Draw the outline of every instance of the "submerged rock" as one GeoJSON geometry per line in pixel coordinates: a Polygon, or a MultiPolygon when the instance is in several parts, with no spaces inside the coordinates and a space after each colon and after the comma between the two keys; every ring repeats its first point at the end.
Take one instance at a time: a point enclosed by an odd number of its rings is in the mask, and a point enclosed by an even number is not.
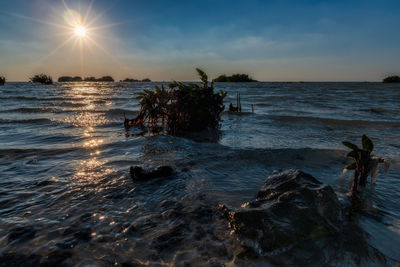
{"type": "Polygon", "coordinates": [[[173,170],[172,167],[168,166],[160,166],[153,170],[149,171],[144,170],[142,167],[136,166],[131,166],[130,169],[130,174],[131,178],[135,181],[146,181],[154,178],[165,177],[171,176],[173,174],[173,170]]]}
{"type": "MultiPolygon", "coordinates": [[[[345,212],[335,193],[331,187],[323,184],[312,176],[298,170],[292,170],[270,175],[257,195],[256,200],[245,204],[240,209],[231,210],[224,206],[222,208],[229,221],[230,227],[250,254],[254,252],[260,256],[270,257],[277,264],[290,264],[304,266],[311,264],[336,265],[341,263],[353,265],[386,264],[385,257],[379,251],[368,245],[365,239],[366,235],[359,227],[352,223],[344,220],[345,212]]],[[[237,257],[246,257],[246,253],[237,257]]]]}

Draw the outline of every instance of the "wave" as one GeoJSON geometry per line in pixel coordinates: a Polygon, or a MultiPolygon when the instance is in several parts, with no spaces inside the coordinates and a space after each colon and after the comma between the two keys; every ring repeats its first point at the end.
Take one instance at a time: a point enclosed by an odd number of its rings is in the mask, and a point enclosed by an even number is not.
{"type": "Polygon", "coordinates": [[[6,110],[1,110],[0,112],[3,113],[15,112],[22,113],[52,113],[56,110],[53,108],[28,108],[24,107],[26,108],[21,108],[6,110]]]}
{"type": "Polygon", "coordinates": [[[38,119],[34,119],[16,120],[6,120],[0,119],[0,124],[44,124],[51,123],[53,122],[49,119],[43,118],[36,118],[38,119]]]}
{"type": "Polygon", "coordinates": [[[329,118],[310,117],[302,116],[275,115],[267,115],[268,118],[275,120],[286,122],[290,122],[304,124],[302,123],[307,122],[321,124],[332,126],[355,127],[367,127],[386,126],[390,126],[394,127],[396,126],[400,126],[400,122],[388,121],[383,121],[351,120],[344,120],[329,118]]]}
{"type": "Polygon", "coordinates": [[[72,152],[80,148],[75,148],[53,149],[16,149],[10,148],[8,149],[0,149],[0,159],[3,159],[11,161],[14,160],[21,160],[25,158],[34,156],[37,157],[51,157],[72,152]]]}
{"type": "MultiPolygon", "coordinates": [[[[43,101],[71,101],[82,100],[82,98],[72,97],[37,97],[17,96],[5,96],[7,97],[2,96],[1,98],[0,96],[0,100],[24,100],[43,101]]],[[[106,97],[103,99],[92,101],[95,103],[103,103],[110,100],[118,101],[122,101],[131,99],[132,98],[122,97],[115,97],[109,96],[111,97],[106,97]]]]}
{"type": "Polygon", "coordinates": [[[139,111],[124,109],[110,109],[106,111],[103,111],[107,114],[105,115],[121,115],[123,116],[124,112],[127,116],[130,115],[137,115],[139,111]]]}
{"type": "Polygon", "coordinates": [[[398,112],[397,110],[381,108],[370,108],[366,109],[360,109],[360,111],[369,112],[369,113],[382,114],[387,114],[394,115],[398,114],[398,112]]]}
{"type": "Polygon", "coordinates": [[[18,96],[11,96],[7,97],[0,97],[0,100],[38,100],[40,99],[36,97],[32,97],[18,96]]]}
{"type": "Polygon", "coordinates": [[[230,159],[239,160],[251,161],[268,165],[287,165],[292,166],[301,163],[301,165],[320,166],[330,166],[334,162],[341,164],[346,162],[345,154],[345,150],[325,149],[301,148],[297,149],[289,148],[283,148],[281,149],[241,149],[235,150],[230,159]]]}
{"type": "MultiPolygon", "coordinates": [[[[124,112],[127,115],[137,115],[139,111],[124,109],[110,109],[106,110],[96,109],[92,110],[78,109],[68,109],[46,108],[16,108],[18,109],[2,110],[1,109],[0,113],[74,113],[78,112],[97,113],[102,113],[106,115],[119,115],[123,116],[124,112]]],[[[77,106],[80,104],[76,104],[77,106]]]]}

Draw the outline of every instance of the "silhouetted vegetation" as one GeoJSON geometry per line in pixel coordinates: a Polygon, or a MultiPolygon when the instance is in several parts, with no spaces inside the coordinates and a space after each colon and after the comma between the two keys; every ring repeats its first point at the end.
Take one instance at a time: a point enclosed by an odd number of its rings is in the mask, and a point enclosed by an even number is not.
{"type": "Polygon", "coordinates": [[[212,81],[217,82],[257,82],[257,81],[252,79],[249,75],[245,74],[235,74],[231,76],[227,76],[224,74],[225,75],[221,75],[212,81]]]}
{"type": "Polygon", "coordinates": [[[85,77],[84,80],[85,81],[95,82],[97,79],[95,77],[91,76],[89,77],[85,77]]]}
{"type": "Polygon", "coordinates": [[[40,74],[35,75],[29,79],[31,80],[29,81],[36,83],[47,84],[51,84],[53,83],[52,78],[51,76],[50,76],[42,73],[40,74]]]}
{"type": "Polygon", "coordinates": [[[110,76],[104,76],[102,77],[97,79],[97,81],[106,82],[114,82],[114,79],[110,76]]]}
{"type": "Polygon", "coordinates": [[[127,78],[121,81],[122,82],[150,82],[152,81],[148,78],[144,78],[146,79],[140,80],[131,78],[127,78]]]}
{"type": "Polygon", "coordinates": [[[398,76],[388,76],[390,77],[385,77],[387,78],[383,79],[383,83],[400,83],[400,77],[398,76]]]}
{"type": "Polygon", "coordinates": [[[122,82],[139,82],[139,80],[131,78],[127,78],[121,81],[122,82]]]}
{"type": "Polygon", "coordinates": [[[0,76],[0,86],[4,85],[4,84],[6,80],[7,79],[3,76],[0,76]]]}
{"type": "Polygon", "coordinates": [[[104,76],[100,78],[96,78],[92,76],[88,77],[86,77],[85,76],[84,81],[94,82],[98,81],[96,82],[114,82],[114,79],[110,76],[104,76]]]}
{"type": "Polygon", "coordinates": [[[220,119],[220,114],[224,109],[223,100],[227,93],[222,91],[215,93],[213,83],[208,87],[208,77],[202,70],[196,69],[202,81],[202,85],[194,84],[187,84],[176,82],[170,84],[168,89],[156,86],[156,91],[145,90],[140,95],[140,101],[141,109],[138,116],[132,120],[125,119],[124,125],[127,129],[134,125],[143,127],[147,127],[153,131],[166,129],[168,133],[172,134],[218,128],[220,119]]]}
{"type": "Polygon", "coordinates": [[[58,82],[81,82],[82,80],[83,79],[79,76],[73,76],[75,77],[67,76],[62,76],[58,78],[58,82]]]}
{"type": "Polygon", "coordinates": [[[375,179],[378,173],[378,166],[380,163],[384,163],[387,161],[383,158],[375,157],[371,154],[373,150],[374,146],[372,141],[364,134],[362,137],[362,149],[356,145],[352,143],[348,142],[343,142],[343,146],[344,145],[352,150],[347,154],[347,157],[350,157],[354,162],[344,168],[347,170],[354,170],[354,175],[351,189],[352,195],[358,190],[358,186],[365,187],[367,183],[368,176],[371,176],[371,180],[375,179]]]}

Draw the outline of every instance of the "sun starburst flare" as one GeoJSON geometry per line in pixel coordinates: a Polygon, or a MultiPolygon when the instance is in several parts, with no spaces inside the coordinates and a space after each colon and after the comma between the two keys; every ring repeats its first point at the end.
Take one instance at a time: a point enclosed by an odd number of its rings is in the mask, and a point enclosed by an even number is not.
{"type": "Polygon", "coordinates": [[[122,23],[117,23],[101,25],[98,25],[99,20],[104,14],[104,12],[94,16],[91,15],[94,0],[91,1],[86,10],[86,12],[80,12],[80,6],[79,8],[79,12],[68,6],[64,0],[62,0],[63,6],[61,13],[55,12],[61,15],[56,17],[63,22],[57,22],[52,21],[48,21],[31,17],[15,14],[14,15],[21,18],[30,20],[41,24],[45,24],[62,30],[57,35],[63,35],[68,36],[61,43],[45,56],[41,56],[40,62],[53,55],[62,48],[71,43],[74,50],[78,46],[80,63],[81,65],[81,75],[83,71],[83,65],[84,49],[88,48],[91,52],[93,47],[101,50],[103,54],[107,50],[95,40],[105,34],[101,34],[102,29],[113,27],[122,23]]]}
{"type": "Polygon", "coordinates": [[[85,37],[86,35],[86,31],[85,27],[81,26],[76,26],[75,29],[75,34],[80,37],[85,37]]]}

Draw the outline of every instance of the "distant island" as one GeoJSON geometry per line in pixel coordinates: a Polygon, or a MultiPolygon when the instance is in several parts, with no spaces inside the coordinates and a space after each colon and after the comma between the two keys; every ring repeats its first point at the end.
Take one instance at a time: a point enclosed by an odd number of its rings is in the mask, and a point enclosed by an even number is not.
{"type": "Polygon", "coordinates": [[[383,83],[400,83],[400,77],[398,76],[388,76],[390,77],[385,77],[387,78],[383,79],[383,83]]]}
{"type": "Polygon", "coordinates": [[[217,82],[257,82],[257,81],[252,79],[249,75],[245,74],[235,74],[231,76],[227,76],[225,74],[221,75],[212,81],[217,82]]]}
{"type": "Polygon", "coordinates": [[[58,78],[58,82],[79,82],[83,81],[98,82],[114,82],[114,79],[110,76],[104,76],[100,78],[92,77],[86,77],[83,79],[79,76],[73,76],[75,77],[69,76],[62,76],[58,78]]]}
{"type": "Polygon", "coordinates": [[[104,76],[100,78],[90,77],[85,77],[84,81],[90,81],[105,82],[114,82],[114,79],[110,76],[104,76]]]}
{"type": "Polygon", "coordinates": [[[73,76],[75,77],[67,76],[62,76],[58,78],[58,82],[81,82],[82,80],[83,79],[79,76],[73,76]]]}
{"type": "Polygon", "coordinates": [[[48,85],[53,83],[52,77],[48,75],[41,73],[42,74],[37,74],[30,78],[30,81],[34,83],[39,83],[48,85]]]}
{"type": "Polygon", "coordinates": [[[152,81],[148,78],[146,78],[141,80],[130,78],[126,78],[126,79],[119,81],[122,82],[150,82],[152,81]]]}

